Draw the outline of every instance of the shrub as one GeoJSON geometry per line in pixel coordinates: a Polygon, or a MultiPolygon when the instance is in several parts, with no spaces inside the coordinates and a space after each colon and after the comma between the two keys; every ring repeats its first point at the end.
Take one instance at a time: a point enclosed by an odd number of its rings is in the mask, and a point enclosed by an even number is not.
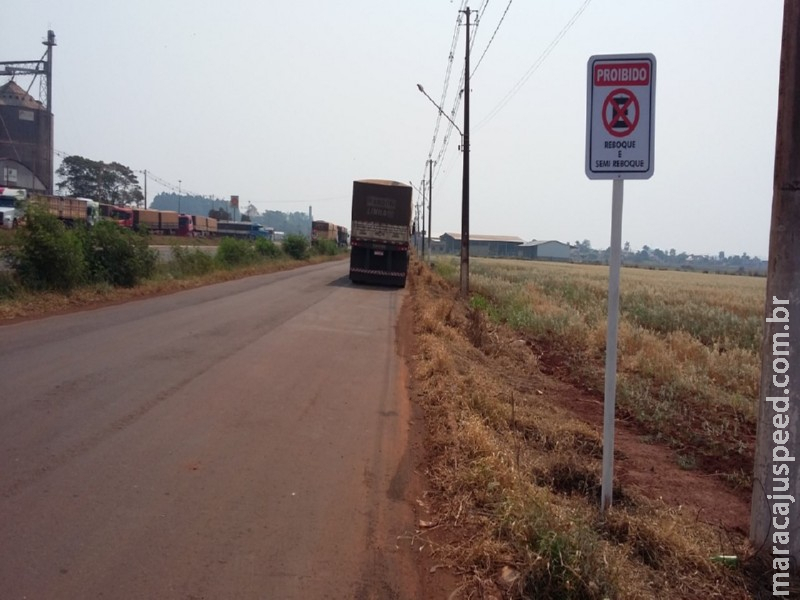
{"type": "Polygon", "coordinates": [[[270,240],[263,238],[258,238],[255,243],[255,252],[260,256],[268,258],[275,258],[281,255],[282,252],[280,247],[270,240]]]}
{"type": "Polygon", "coordinates": [[[313,246],[316,253],[320,255],[334,256],[334,255],[338,254],[339,250],[337,243],[332,240],[318,240],[313,246]]]}
{"type": "Polygon", "coordinates": [[[296,234],[292,234],[285,237],[283,244],[283,248],[285,253],[295,259],[301,260],[307,257],[309,252],[309,244],[307,238],[301,235],[296,234]]]}
{"type": "Polygon", "coordinates": [[[27,288],[36,290],[49,289],[63,291],[69,291],[85,283],[89,274],[84,254],[83,245],[78,232],[66,229],[62,222],[35,206],[30,206],[26,215],[26,225],[18,230],[16,244],[8,251],[7,256],[21,283],[27,288]]]}
{"type": "Polygon", "coordinates": [[[152,276],[157,263],[157,253],[148,247],[148,239],[146,235],[135,233],[110,221],[102,221],[83,233],[85,251],[91,280],[98,283],[108,283],[115,286],[132,287],[142,280],[152,276]]]}
{"type": "Polygon", "coordinates": [[[197,276],[206,274],[214,270],[214,258],[209,254],[198,249],[190,249],[176,245],[172,250],[172,254],[173,258],[171,266],[178,276],[197,276]]]}
{"type": "Polygon", "coordinates": [[[221,240],[216,253],[216,259],[223,267],[232,267],[246,265],[255,261],[255,253],[252,245],[249,241],[234,238],[224,237],[221,240]]]}
{"type": "Polygon", "coordinates": [[[20,286],[17,280],[11,272],[0,272],[0,299],[11,299],[16,297],[20,292],[20,286]]]}

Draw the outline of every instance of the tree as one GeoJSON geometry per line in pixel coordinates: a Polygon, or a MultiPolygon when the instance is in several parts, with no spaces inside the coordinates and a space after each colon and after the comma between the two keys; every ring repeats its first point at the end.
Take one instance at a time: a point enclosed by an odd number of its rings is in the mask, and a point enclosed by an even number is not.
{"type": "Polygon", "coordinates": [[[138,180],[134,172],[128,167],[117,162],[106,163],[101,161],[96,161],[79,156],[68,156],[62,162],[56,173],[61,180],[57,184],[58,193],[66,193],[73,196],[88,198],[115,205],[142,205],[144,198],[138,180]]]}

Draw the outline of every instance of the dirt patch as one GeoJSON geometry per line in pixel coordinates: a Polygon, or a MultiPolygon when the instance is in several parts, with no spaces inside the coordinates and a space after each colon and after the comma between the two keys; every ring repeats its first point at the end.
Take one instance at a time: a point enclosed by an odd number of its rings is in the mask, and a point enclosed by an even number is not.
{"type": "Polygon", "coordinates": [[[434,552],[435,548],[448,542],[444,537],[444,530],[439,530],[434,511],[428,498],[428,474],[431,466],[429,454],[426,448],[426,435],[425,414],[417,399],[415,382],[410,374],[414,371],[415,353],[414,318],[411,303],[407,297],[401,308],[400,317],[396,326],[396,336],[398,351],[408,366],[407,388],[411,403],[412,417],[409,435],[409,452],[414,469],[406,494],[406,499],[414,508],[416,522],[414,531],[409,533],[407,538],[398,542],[412,545],[417,555],[418,578],[423,595],[419,600],[439,600],[449,597],[460,585],[460,578],[437,562],[434,552]]]}
{"type": "MultiPolygon", "coordinates": [[[[750,508],[749,494],[736,492],[713,475],[680,468],[678,457],[674,451],[662,444],[648,442],[644,433],[634,426],[617,417],[615,421],[614,464],[615,482],[624,489],[631,487],[648,498],[663,501],[666,505],[681,509],[699,520],[746,536],[749,530],[750,508]]],[[[542,396],[589,424],[601,437],[603,430],[604,399],[550,375],[541,372],[536,379],[536,385],[542,396]]]]}

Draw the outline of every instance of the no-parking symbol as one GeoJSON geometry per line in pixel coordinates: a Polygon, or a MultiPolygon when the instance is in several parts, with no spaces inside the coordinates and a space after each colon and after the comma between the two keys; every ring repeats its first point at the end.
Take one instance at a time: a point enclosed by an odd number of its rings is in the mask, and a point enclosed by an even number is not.
{"type": "Polygon", "coordinates": [[[589,60],[587,87],[587,120],[586,175],[592,179],[646,179],[653,175],[654,142],[654,116],[656,61],[653,54],[592,56],[589,60]]]}

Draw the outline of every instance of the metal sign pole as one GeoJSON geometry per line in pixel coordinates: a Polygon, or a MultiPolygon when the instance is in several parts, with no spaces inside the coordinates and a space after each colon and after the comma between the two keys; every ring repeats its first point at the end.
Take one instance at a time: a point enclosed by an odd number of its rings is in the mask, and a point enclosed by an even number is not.
{"type": "Polygon", "coordinates": [[[624,179],[613,179],[612,202],[611,249],[609,260],[608,310],[605,379],[604,403],[603,459],[602,468],[601,513],[612,505],[614,440],[615,430],[615,407],[617,342],[620,286],[623,191],[624,179]]]}
{"type": "Polygon", "coordinates": [[[587,119],[585,172],[589,179],[609,179],[613,180],[611,242],[610,246],[606,354],[601,502],[601,514],[609,509],[612,503],[615,423],[615,402],[620,285],[623,194],[624,179],[650,179],[654,170],[654,127],[656,60],[652,54],[616,54],[590,56],[587,67],[587,119]]]}

